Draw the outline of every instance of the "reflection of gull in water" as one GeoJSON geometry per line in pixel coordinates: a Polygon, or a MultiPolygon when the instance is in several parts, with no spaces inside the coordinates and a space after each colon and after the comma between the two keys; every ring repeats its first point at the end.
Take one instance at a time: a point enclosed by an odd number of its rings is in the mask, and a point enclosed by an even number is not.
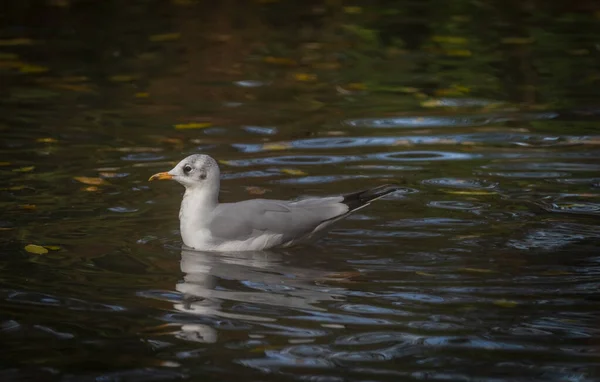
{"type": "MultiPolygon", "coordinates": [[[[325,291],[313,282],[323,280],[343,279],[346,275],[287,266],[282,263],[283,254],[263,251],[251,251],[222,253],[204,252],[183,249],[181,253],[181,269],[184,274],[183,281],[176,285],[176,289],[183,294],[183,301],[174,305],[177,310],[195,315],[220,317],[261,323],[274,322],[274,318],[231,312],[229,302],[260,304],[284,308],[310,310],[324,310],[313,305],[322,301],[338,301],[344,297],[331,292],[335,288],[327,287],[325,291]],[[236,281],[244,285],[235,291],[218,284],[220,280],[227,280],[227,283],[236,281]],[[253,291],[240,291],[243,289],[253,289],[253,291]]],[[[213,343],[217,341],[217,332],[212,326],[201,324],[184,324],[177,335],[178,337],[199,342],[213,343]]]]}

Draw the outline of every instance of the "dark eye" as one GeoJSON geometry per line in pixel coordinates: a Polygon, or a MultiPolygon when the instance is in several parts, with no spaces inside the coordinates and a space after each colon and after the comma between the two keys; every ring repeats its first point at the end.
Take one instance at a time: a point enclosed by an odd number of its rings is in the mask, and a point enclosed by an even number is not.
{"type": "Polygon", "coordinates": [[[184,173],[187,174],[191,172],[192,171],[192,167],[189,165],[185,165],[183,168],[184,173]]]}

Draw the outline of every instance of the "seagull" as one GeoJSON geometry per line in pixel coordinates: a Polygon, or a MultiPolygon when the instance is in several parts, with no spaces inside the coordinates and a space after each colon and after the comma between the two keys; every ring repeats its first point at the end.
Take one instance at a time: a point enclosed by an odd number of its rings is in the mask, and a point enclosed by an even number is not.
{"type": "Polygon", "coordinates": [[[257,251],[275,248],[283,248],[313,240],[333,224],[374,201],[398,190],[399,186],[385,185],[344,195],[324,197],[314,197],[290,201],[266,199],[254,199],[231,203],[219,203],[220,179],[220,170],[216,160],[205,154],[195,154],[182,159],[172,170],[152,175],[148,180],[174,180],[185,187],[179,215],[181,235],[184,245],[194,250],[223,252],[238,251],[257,251]]]}

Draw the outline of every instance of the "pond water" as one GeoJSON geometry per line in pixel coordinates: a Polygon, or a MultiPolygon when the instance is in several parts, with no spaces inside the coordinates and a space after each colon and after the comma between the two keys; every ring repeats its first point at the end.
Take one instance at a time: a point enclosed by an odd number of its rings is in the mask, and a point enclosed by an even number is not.
{"type": "Polygon", "coordinates": [[[596,2],[397,1],[365,2],[317,1],[98,1],[52,0],[6,3],[0,19],[0,101],[2,214],[0,218],[0,381],[226,381],[241,378],[247,381],[591,381],[600,379],[600,224],[600,49],[600,8],[596,2]],[[402,190],[352,215],[316,244],[275,252],[206,253],[183,250],[178,230],[178,209],[183,188],[172,182],[147,183],[147,178],[193,153],[206,153],[219,160],[223,174],[222,202],[261,197],[278,199],[345,193],[386,183],[400,184],[402,190]]]}

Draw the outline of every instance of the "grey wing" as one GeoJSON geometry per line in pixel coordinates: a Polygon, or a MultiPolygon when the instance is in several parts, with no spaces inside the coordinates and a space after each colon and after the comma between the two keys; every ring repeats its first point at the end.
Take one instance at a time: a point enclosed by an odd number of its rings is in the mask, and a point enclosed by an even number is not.
{"type": "Polygon", "coordinates": [[[265,232],[282,235],[282,240],[287,241],[301,237],[311,232],[322,223],[348,213],[349,207],[342,203],[344,197],[328,197],[326,198],[312,198],[293,202],[287,201],[259,199],[245,201],[236,203],[220,204],[214,212],[209,228],[213,236],[225,240],[243,240],[257,234],[265,232]]]}

